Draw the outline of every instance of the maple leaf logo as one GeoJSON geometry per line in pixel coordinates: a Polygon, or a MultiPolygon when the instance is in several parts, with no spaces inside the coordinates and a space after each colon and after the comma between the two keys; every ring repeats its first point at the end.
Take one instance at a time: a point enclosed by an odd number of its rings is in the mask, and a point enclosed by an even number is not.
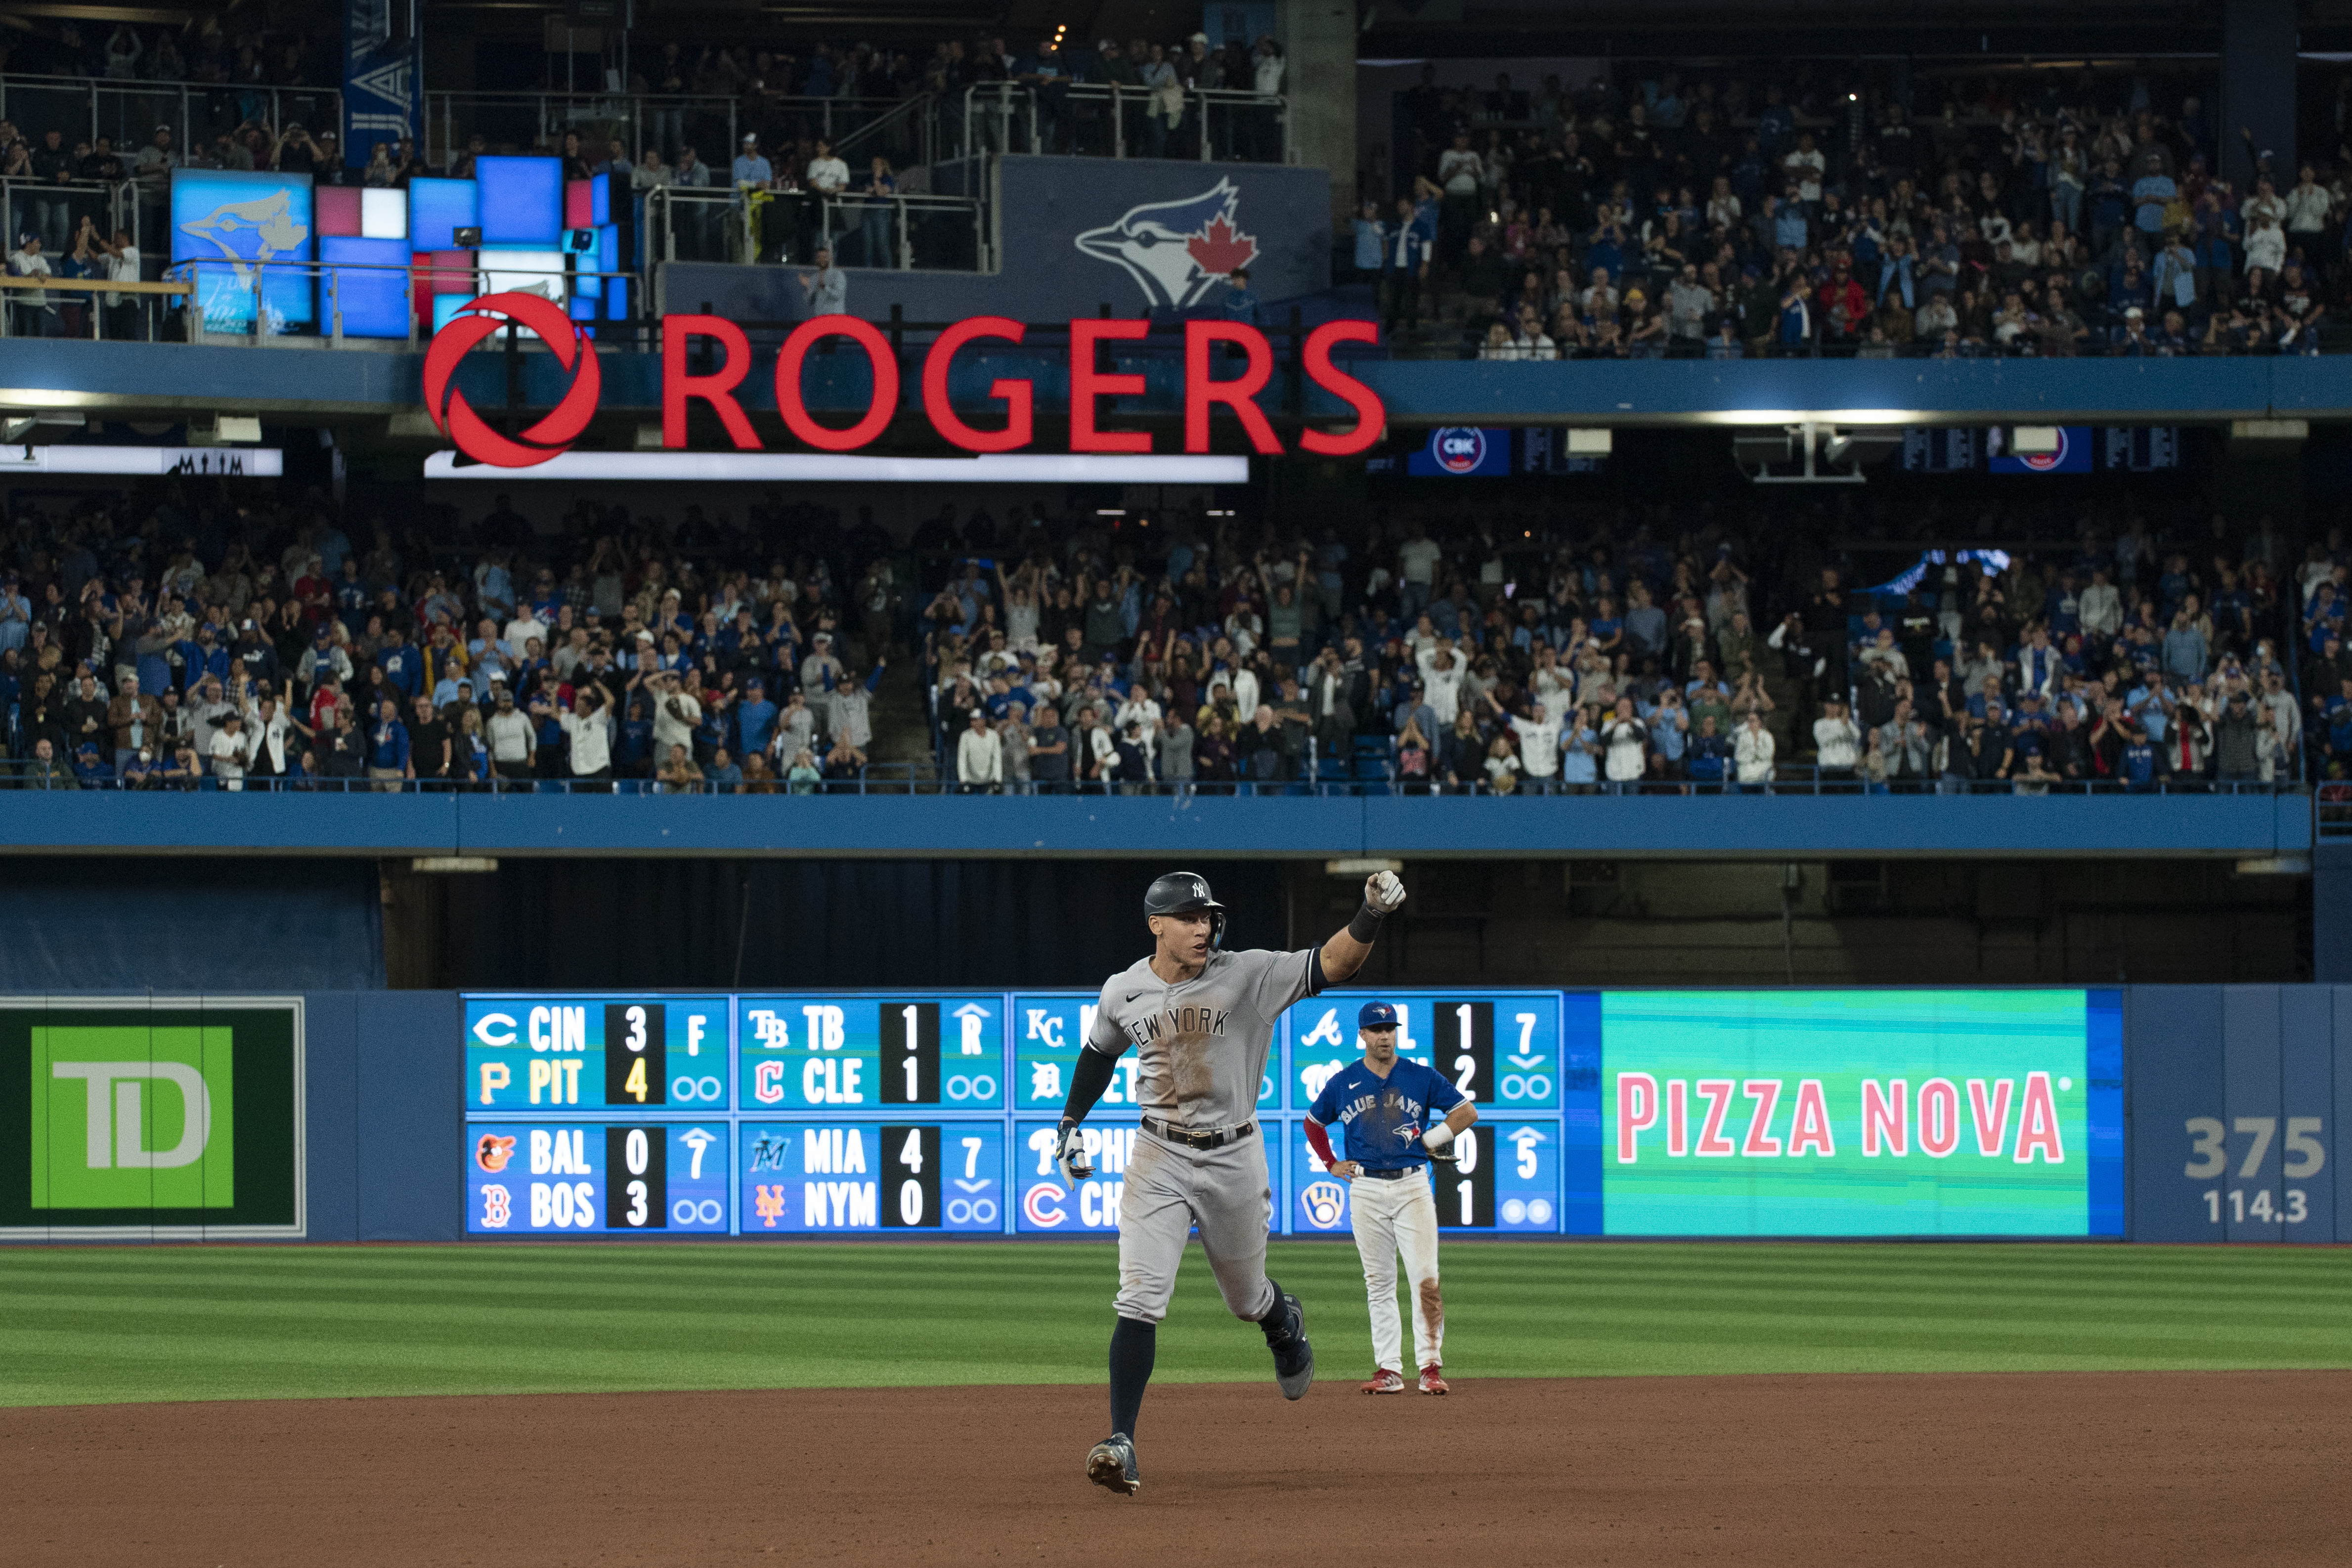
{"type": "Polygon", "coordinates": [[[1222,216],[1209,222],[1202,232],[1190,238],[1186,247],[1194,262],[1205,272],[1217,277],[1229,277],[1234,269],[1248,266],[1255,258],[1258,248],[1253,237],[1238,234],[1230,221],[1222,216]]]}

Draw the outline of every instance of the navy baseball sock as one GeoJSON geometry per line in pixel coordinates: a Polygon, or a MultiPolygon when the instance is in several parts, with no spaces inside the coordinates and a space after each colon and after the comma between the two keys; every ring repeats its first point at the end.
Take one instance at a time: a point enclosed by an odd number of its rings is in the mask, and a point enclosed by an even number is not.
{"type": "Polygon", "coordinates": [[[1108,1357],[1112,1430],[1132,1437],[1156,1354],[1156,1324],[1119,1316],[1111,1338],[1108,1357]]]}
{"type": "Polygon", "coordinates": [[[1268,1281],[1274,1290],[1274,1300],[1267,1311],[1257,1320],[1270,1346],[1277,1346],[1287,1342],[1290,1337],[1291,1322],[1287,1300],[1279,1283],[1268,1276],[1268,1281]]]}

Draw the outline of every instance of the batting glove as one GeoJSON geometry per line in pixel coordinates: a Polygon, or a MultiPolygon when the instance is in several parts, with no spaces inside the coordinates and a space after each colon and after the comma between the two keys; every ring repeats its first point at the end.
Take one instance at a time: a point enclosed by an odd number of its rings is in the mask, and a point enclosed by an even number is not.
{"type": "Polygon", "coordinates": [[[1383,871],[1368,879],[1364,894],[1365,903],[1378,914],[1383,917],[1394,911],[1405,900],[1406,891],[1401,879],[1394,872],[1383,871]]]}
{"type": "Polygon", "coordinates": [[[1066,1184],[1072,1189],[1093,1175],[1094,1168],[1084,1148],[1082,1129],[1075,1122],[1064,1124],[1059,1130],[1055,1149],[1055,1161],[1066,1184]]]}

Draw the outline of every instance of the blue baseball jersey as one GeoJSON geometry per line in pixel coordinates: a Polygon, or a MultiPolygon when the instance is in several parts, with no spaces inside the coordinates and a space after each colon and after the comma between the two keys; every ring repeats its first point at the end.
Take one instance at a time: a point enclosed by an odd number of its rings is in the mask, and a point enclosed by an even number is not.
{"type": "Polygon", "coordinates": [[[1310,1118],[1326,1126],[1339,1125],[1345,1133],[1340,1156],[1371,1169],[1390,1170],[1419,1166],[1429,1160],[1419,1135],[1467,1099],[1449,1079],[1427,1066],[1399,1057],[1385,1079],[1358,1058],[1333,1075],[1309,1108],[1310,1118]]]}

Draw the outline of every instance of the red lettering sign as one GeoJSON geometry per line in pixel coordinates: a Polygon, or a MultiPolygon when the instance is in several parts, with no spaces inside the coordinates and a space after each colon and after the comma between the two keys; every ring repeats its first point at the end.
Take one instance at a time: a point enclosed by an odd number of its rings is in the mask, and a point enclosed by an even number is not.
{"type": "MultiPolygon", "coordinates": [[[[431,416],[467,457],[491,465],[520,468],[543,462],[565,450],[585,430],[601,397],[600,364],[589,341],[554,303],[535,295],[499,294],[474,300],[433,339],[425,360],[424,388],[431,416]],[[505,328],[509,321],[541,337],[572,383],[556,407],[514,438],[502,435],[472,409],[452,383],[464,355],[505,328]]],[[[819,451],[851,452],[870,445],[887,431],[898,412],[903,383],[898,359],[886,333],[861,319],[832,314],[801,322],[787,338],[775,361],[774,387],[779,415],[793,438],[819,451]],[[820,344],[845,337],[865,354],[870,371],[868,404],[855,424],[837,429],[816,420],[802,389],[808,358],[820,344]]],[[[697,401],[709,406],[738,449],[759,450],[763,444],[738,393],[753,366],[753,352],[741,326],[712,314],[673,314],[661,321],[662,446],[676,450],[688,446],[688,411],[697,401]],[[716,368],[697,372],[693,358],[698,341],[717,345],[716,368]]],[[[1279,456],[1285,448],[1257,399],[1273,376],[1276,352],[1262,331],[1240,321],[1194,321],[1186,323],[1182,396],[1186,453],[1210,451],[1213,411],[1220,405],[1238,421],[1255,453],[1279,456]],[[1226,344],[1240,349],[1240,374],[1218,377],[1226,344]]],[[[992,379],[988,395],[1005,409],[1002,429],[975,427],[953,409],[949,390],[956,354],[975,342],[1024,343],[1025,327],[1007,318],[982,315],[957,322],[939,333],[924,359],[919,387],[925,416],[941,439],[968,453],[1010,452],[1028,447],[1034,437],[1034,384],[1025,377],[992,379]]],[[[1145,454],[1153,448],[1149,432],[1100,429],[1101,399],[1145,394],[1145,374],[1105,368],[1105,346],[1147,340],[1150,324],[1141,320],[1078,319],[1069,323],[1069,448],[1077,453],[1145,454]]],[[[1331,363],[1338,343],[1379,342],[1377,325],[1366,321],[1336,321],[1314,329],[1302,348],[1306,377],[1354,409],[1355,425],[1340,431],[1303,430],[1297,444],[1318,456],[1349,457],[1370,447],[1383,434],[1385,412],[1375,392],[1331,363]]]]}
{"type": "Polygon", "coordinates": [[[990,395],[1005,403],[1008,417],[1005,429],[994,432],[979,430],[967,424],[953,411],[949,399],[949,380],[952,359],[958,350],[977,338],[1000,339],[1017,345],[1024,342],[1024,325],[1003,317],[972,317],[951,326],[936,339],[926,359],[921,391],[926,413],[934,428],[951,445],[973,453],[1011,452],[1029,444],[1034,432],[1034,384],[1026,379],[999,378],[991,383],[990,395]]]}

